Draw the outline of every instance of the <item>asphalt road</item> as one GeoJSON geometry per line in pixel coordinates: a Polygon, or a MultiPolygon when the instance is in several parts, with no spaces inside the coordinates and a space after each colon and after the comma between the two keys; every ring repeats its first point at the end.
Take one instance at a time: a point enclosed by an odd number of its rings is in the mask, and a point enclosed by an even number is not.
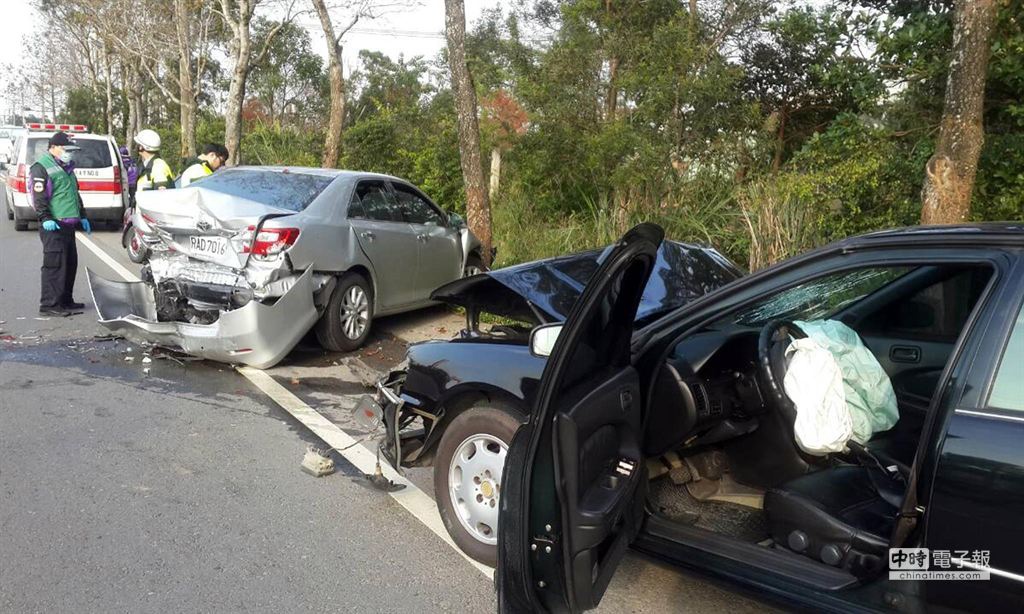
{"type": "MultiPolygon", "coordinates": [[[[338,473],[318,480],[299,471],[302,453],[316,437],[227,365],[156,358],[144,365],[141,351],[124,342],[94,339],[104,332],[96,323],[84,277],[84,266],[116,279],[110,267],[87,250],[79,249],[81,265],[75,298],[88,304],[85,314],[65,319],[37,319],[41,246],[35,231],[17,233],[3,215],[0,231],[0,612],[370,611],[477,612],[494,611],[493,583],[391,498],[358,482],[356,469],[337,455],[338,473]]],[[[352,359],[381,369],[401,356],[404,340],[451,334],[458,321],[440,310],[385,320],[370,347],[358,356],[329,355],[307,344],[270,373],[311,406],[351,431],[346,412],[362,388],[350,367],[352,359]]],[[[644,558],[630,555],[615,578],[600,610],[609,612],[761,611],[759,604],[644,558]]],[[[114,232],[95,232],[93,240],[129,269],[114,232]]],[[[410,480],[432,495],[428,470],[410,472],[410,480]]]]}

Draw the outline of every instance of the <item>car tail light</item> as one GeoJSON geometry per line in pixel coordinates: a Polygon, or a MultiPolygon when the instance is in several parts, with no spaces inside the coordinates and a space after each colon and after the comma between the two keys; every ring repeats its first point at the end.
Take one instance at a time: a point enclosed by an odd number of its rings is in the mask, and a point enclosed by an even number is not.
{"type": "Polygon", "coordinates": [[[8,182],[12,190],[21,193],[27,193],[27,164],[19,164],[15,175],[9,178],[8,182]]]}
{"type": "Polygon", "coordinates": [[[119,195],[122,193],[121,172],[119,167],[115,166],[113,169],[114,178],[113,181],[114,185],[113,188],[113,192],[115,195],[119,195]]]}
{"type": "MultiPolygon", "coordinates": [[[[260,256],[273,256],[279,254],[294,245],[300,233],[298,228],[261,228],[255,236],[250,247],[246,247],[242,252],[260,256]]],[[[255,226],[250,226],[247,230],[251,233],[255,231],[255,226]]]]}

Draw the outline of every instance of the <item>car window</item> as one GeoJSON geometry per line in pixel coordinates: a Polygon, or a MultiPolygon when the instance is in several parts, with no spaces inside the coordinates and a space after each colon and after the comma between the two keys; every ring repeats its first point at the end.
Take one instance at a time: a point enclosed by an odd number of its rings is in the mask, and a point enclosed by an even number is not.
{"type": "Polygon", "coordinates": [[[952,343],[958,338],[970,314],[981,295],[991,276],[991,270],[987,268],[974,267],[935,283],[919,291],[894,308],[881,311],[875,316],[878,321],[874,328],[880,333],[890,337],[915,338],[952,343]]]}
{"type": "Polygon", "coordinates": [[[729,319],[746,326],[761,326],[775,319],[796,320],[811,320],[826,319],[911,271],[912,267],[874,267],[841,272],[814,279],[758,301],[729,319]]]}
{"type": "Polygon", "coordinates": [[[392,186],[404,221],[415,224],[431,224],[440,226],[444,224],[444,220],[436,210],[425,198],[412,188],[393,182],[392,186]]]}
{"type": "Polygon", "coordinates": [[[225,169],[208,176],[201,182],[182,189],[203,189],[216,191],[281,209],[298,212],[303,210],[333,181],[334,177],[293,172],[282,172],[245,169],[225,169]]]}
{"type": "Polygon", "coordinates": [[[1008,342],[1000,361],[989,400],[989,406],[999,408],[1024,411],[1024,379],[1021,366],[1024,362],[1024,305],[1019,312],[1008,342]]]}
{"type": "Polygon", "coordinates": [[[402,217],[394,200],[389,193],[385,182],[377,180],[360,181],[356,188],[349,209],[351,217],[361,218],[378,221],[402,221],[402,217]]]}
{"type": "MultiPolygon", "coordinates": [[[[72,157],[76,168],[107,168],[113,166],[109,145],[107,140],[78,138],[74,144],[81,149],[73,152],[72,157]]],[[[36,162],[48,149],[49,137],[29,138],[27,148],[26,163],[31,164],[36,162]]]]}

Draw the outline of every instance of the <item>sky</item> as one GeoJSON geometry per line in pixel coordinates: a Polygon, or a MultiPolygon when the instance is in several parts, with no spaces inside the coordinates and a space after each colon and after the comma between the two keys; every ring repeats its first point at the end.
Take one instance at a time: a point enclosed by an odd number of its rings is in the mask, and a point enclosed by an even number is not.
{"type": "MultiPolygon", "coordinates": [[[[356,67],[358,52],[363,49],[378,51],[395,58],[402,54],[407,58],[419,55],[432,59],[444,46],[444,0],[410,0],[410,6],[390,11],[375,19],[360,22],[344,39],[343,61],[346,74],[356,67]]],[[[23,60],[23,39],[30,34],[33,28],[41,27],[41,19],[28,0],[4,0],[5,33],[0,38],[0,63],[9,63],[17,67],[23,60]]],[[[298,22],[309,31],[314,50],[325,57],[326,48],[319,22],[315,14],[310,12],[299,17],[298,22]]],[[[503,4],[500,0],[465,0],[467,27],[480,17],[483,11],[503,4]]],[[[340,11],[335,17],[336,25],[348,20],[340,11]]],[[[8,109],[8,102],[0,92],[0,109],[8,109]]],[[[312,6],[307,0],[299,0],[299,6],[312,6]]]]}

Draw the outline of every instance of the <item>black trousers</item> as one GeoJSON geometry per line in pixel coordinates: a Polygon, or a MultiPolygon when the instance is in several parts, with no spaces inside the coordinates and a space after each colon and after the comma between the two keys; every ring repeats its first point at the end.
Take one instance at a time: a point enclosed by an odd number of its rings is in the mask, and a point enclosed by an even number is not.
{"type": "Polygon", "coordinates": [[[58,231],[45,231],[40,224],[40,237],[43,247],[43,260],[41,270],[41,289],[40,308],[59,307],[73,302],[72,296],[77,272],[78,260],[74,226],[61,223],[58,231]]]}

